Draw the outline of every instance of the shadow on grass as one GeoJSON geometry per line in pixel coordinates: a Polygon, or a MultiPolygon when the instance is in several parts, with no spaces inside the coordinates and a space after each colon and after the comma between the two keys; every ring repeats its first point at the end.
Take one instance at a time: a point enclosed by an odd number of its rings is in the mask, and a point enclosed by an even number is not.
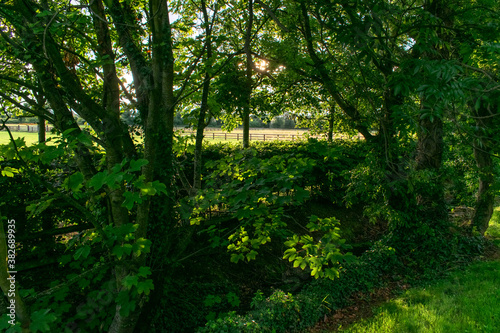
{"type": "Polygon", "coordinates": [[[462,272],[456,271],[445,279],[423,288],[410,289],[401,296],[376,309],[374,317],[355,324],[341,331],[350,333],[381,332],[412,332],[499,332],[500,324],[500,261],[495,261],[475,263],[462,272]]]}

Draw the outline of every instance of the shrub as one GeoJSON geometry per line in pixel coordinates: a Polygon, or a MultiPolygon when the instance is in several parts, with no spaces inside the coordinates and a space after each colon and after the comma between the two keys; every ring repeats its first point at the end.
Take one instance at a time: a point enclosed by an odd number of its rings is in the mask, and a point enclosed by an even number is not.
{"type": "Polygon", "coordinates": [[[323,279],[314,280],[295,296],[276,289],[267,299],[259,291],[252,302],[253,310],[244,315],[239,315],[233,312],[229,313],[225,316],[216,320],[209,321],[204,327],[199,328],[197,332],[209,333],[222,332],[299,332],[313,325],[326,314],[348,304],[351,296],[358,292],[366,292],[382,285],[383,281],[382,277],[390,272],[397,263],[394,250],[380,243],[376,243],[371,250],[362,255],[357,261],[348,263],[343,267],[339,278],[335,280],[323,279]]]}

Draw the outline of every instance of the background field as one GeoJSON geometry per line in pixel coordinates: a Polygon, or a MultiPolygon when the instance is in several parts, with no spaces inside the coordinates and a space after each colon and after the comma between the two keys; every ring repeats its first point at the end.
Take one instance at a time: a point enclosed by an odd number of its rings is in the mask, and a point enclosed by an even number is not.
{"type": "MultiPolygon", "coordinates": [[[[262,141],[285,140],[295,140],[307,138],[308,130],[304,129],[250,129],[250,137],[251,141],[262,141]]],[[[230,142],[242,141],[243,133],[241,129],[237,129],[231,132],[224,132],[217,128],[210,128],[205,130],[205,140],[213,142],[223,142],[232,141],[230,142]]],[[[39,134],[31,132],[24,132],[12,131],[14,138],[24,137],[27,144],[37,143],[39,134]]],[[[9,141],[9,137],[7,131],[0,131],[0,144],[7,144],[9,141]]],[[[183,129],[179,128],[178,130],[181,131],[182,135],[194,135],[195,133],[188,129],[183,129]]],[[[321,136],[315,136],[313,137],[321,138],[321,136]]],[[[50,137],[49,133],[46,137],[50,137]]]]}

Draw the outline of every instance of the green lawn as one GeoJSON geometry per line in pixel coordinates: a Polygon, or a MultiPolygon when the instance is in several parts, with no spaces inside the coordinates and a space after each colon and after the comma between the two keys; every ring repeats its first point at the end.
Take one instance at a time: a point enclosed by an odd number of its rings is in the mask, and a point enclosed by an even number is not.
{"type": "MultiPolygon", "coordinates": [[[[27,144],[28,145],[39,142],[38,141],[38,133],[29,132],[12,132],[13,137],[16,139],[20,137],[24,137],[27,144]]],[[[10,138],[7,131],[0,131],[0,144],[7,144],[10,142],[10,138]]],[[[51,136],[49,132],[46,137],[48,138],[51,136]]]]}
{"type": "Polygon", "coordinates": [[[364,333],[368,332],[387,333],[440,332],[444,333],[487,332],[495,333],[500,332],[500,261],[493,261],[476,263],[462,271],[454,272],[446,279],[424,288],[410,289],[401,296],[389,302],[375,310],[375,316],[357,323],[340,331],[352,333],[364,333]]]}
{"type": "Polygon", "coordinates": [[[495,243],[499,246],[500,246],[500,207],[496,207],[494,211],[493,215],[490,221],[489,227],[485,233],[486,236],[493,238],[495,243]]]}

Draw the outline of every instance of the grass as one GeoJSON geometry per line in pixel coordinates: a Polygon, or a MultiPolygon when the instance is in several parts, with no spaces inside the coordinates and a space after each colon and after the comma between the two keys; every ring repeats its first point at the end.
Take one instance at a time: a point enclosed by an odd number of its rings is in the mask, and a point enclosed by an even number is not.
{"type": "MultiPolygon", "coordinates": [[[[30,145],[38,142],[38,133],[30,132],[12,132],[14,139],[16,139],[20,137],[24,137],[27,145],[30,145]]],[[[9,135],[7,131],[0,131],[0,144],[7,144],[11,141],[9,135]]],[[[49,136],[48,134],[47,137],[49,136]]]]}
{"type": "Polygon", "coordinates": [[[351,333],[363,333],[370,332],[385,333],[450,332],[500,332],[500,261],[495,261],[474,263],[464,271],[456,271],[446,278],[427,287],[411,289],[396,299],[389,302],[375,310],[375,317],[361,321],[341,331],[351,333]]]}
{"type": "MultiPolygon", "coordinates": [[[[38,143],[38,133],[34,132],[12,132],[14,139],[23,138],[24,138],[27,145],[29,146],[29,145],[38,143]]],[[[2,145],[10,143],[10,138],[7,131],[0,131],[0,145],[2,145]]],[[[55,138],[57,136],[47,132],[46,137],[47,139],[51,138],[55,138]]]]}
{"type": "Polygon", "coordinates": [[[489,227],[485,233],[485,235],[493,239],[493,240],[496,244],[496,245],[500,246],[500,206],[494,209],[493,215],[490,221],[489,226],[489,227]]]}

